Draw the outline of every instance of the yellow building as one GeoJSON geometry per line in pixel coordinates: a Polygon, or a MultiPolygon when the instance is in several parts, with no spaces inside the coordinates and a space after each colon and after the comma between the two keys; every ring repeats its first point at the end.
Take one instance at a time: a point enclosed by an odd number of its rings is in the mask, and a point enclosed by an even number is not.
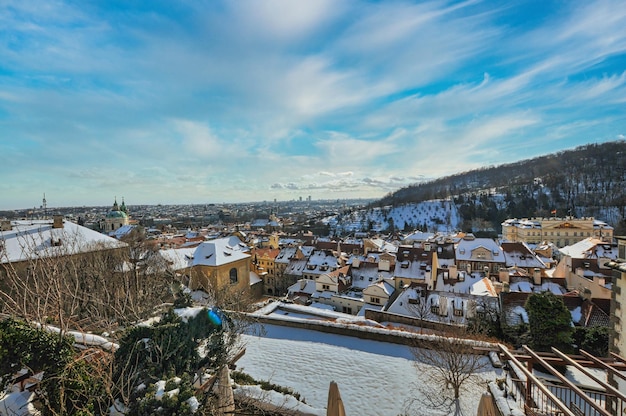
{"type": "Polygon", "coordinates": [[[191,290],[203,289],[208,292],[212,292],[225,289],[236,291],[245,291],[249,289],[250,283],[250,256],[247,246],[236,237],[230,237],[217,239],[204,242],[199,245],[193,253],[193,257],[190,261],[191,265],[189,286],[191,290]]]}
{"type": "Polygon", "coordinates": [[[264,287],[264,293],[271,295],[277,295],[282,294],[286,288],[283,288],[281,282],[276,280],[276,273],[275,260],[280,252],[280,249],[266,248],[262,248],[258,249],[254,249],[251,258],[252,262],[251,266],[263,281],[264,287]]]}
{"type": "Polygon", "coordinates": [[[562,247],[574,244],[588,237],[594,237],[604,241],[611,242],[613,237],[613,228],[605,222],[592,218],[594,217],[576,218],[572,217],[560,218],[552,217],[550,218],[514,219],[507,219],[502,224],[502,235],[503,241],[512,242],[523,242],[531,244],[538,244],[543,242],[552,243],[558,247],[562,247]]]}

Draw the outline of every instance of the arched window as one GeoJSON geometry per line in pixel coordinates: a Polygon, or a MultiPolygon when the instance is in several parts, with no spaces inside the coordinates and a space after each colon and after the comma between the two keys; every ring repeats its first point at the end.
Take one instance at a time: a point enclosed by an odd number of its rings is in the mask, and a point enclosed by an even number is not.
{"type": "Polygon", "coordinates": [[[238,276],[237,269],[235,268],[231,268],[229,273],[230,279],[230,283],[232,284],[236,284],[238,281],[238,276]]]}

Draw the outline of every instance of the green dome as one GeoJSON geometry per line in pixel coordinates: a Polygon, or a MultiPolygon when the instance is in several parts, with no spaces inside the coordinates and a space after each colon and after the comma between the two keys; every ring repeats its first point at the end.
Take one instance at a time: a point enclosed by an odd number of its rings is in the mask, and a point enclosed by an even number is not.
{"type": "Polygon", "coordinates": [[[114,211],[110,211],[107,215],[107,218],[126,218],[128,217],[126,213],[123,212],[118,210],[119,211],[112,210],[114,211]]]}

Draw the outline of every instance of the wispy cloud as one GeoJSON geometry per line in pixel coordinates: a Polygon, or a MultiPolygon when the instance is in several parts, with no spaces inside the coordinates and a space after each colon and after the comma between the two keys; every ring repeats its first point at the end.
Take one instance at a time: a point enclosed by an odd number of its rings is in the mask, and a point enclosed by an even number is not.
{"type": "Polygon", "coordinates": [[[110,203],[111,196],[125,194],[128,203],[230,201],[297,197],[302,191],[321,198],[331,192],[346,196],[377,196],[411,183],[488,164],[508,162],[592,141],[613,140],[626,133],[623,105],[625,101],[626,11],[619,0],[579,1],[537,4],[533,6],[476,1],[387,2],[314,0],[303,2],[280,0],[123,4],[25,1],[0,3],[0,203],[0,208],[31,206],[45,193],[56,192],[59,200],[83,204],[110,203]]]}

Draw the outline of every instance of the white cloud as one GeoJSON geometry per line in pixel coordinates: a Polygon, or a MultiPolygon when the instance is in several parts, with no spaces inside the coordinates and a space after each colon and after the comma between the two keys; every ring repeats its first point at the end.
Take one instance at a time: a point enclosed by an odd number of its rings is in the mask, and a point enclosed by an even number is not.
{"type": "Polygon", "coordinates": [[[224,157],[224,151],[226,147],[214,133],[208,125],[188,120],[173,120],[172,123],[175,129],[180,133],[183,142],[185,146],[190,153],[198,156],[214,158],[216,159],[224,157]]]}

